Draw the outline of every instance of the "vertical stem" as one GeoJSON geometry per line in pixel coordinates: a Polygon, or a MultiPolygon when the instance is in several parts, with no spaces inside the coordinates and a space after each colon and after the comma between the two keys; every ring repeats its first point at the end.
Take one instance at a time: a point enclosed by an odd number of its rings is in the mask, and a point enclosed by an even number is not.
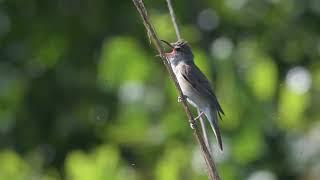
{"type": "Polygon", "coordinates": [[[171,0],[166,0],[167,2],[168,7],[172,21],[176,34],[176,35],[179,41],[180,39],[181,41],[181,36],[178,26],[176,19],[176,18],[172,5],[171,0]]]}

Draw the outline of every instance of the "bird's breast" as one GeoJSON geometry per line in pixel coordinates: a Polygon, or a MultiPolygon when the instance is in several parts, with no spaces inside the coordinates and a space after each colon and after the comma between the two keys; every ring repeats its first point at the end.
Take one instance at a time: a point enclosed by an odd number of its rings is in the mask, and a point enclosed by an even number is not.
{"type": "Polygon", "coordinates": [[[180,86],[184,94],[188,96],[188,94],[190,94],[192,90],[191,84],[185,79],[181,73],[179,65],[178,65],[174,67],[173,70],[176,76],[180,86]]]}
{"type": "Polygon", "coordinates": [[[188,100],[190,104],[196,107],[201,109],[202,106],[205,106],[204,102],[200,95],[192,86],[183,76],[180,71],[179,65],[173,68],[173,70],[176,76],[182,91],[184,95],[188,97],[188,100]]]}

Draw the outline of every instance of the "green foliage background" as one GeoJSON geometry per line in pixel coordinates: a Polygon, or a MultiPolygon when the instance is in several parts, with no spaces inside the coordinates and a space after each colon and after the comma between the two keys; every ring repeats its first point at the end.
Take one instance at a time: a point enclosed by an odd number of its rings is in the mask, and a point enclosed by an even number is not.
{"type": "MultiPolygon", "coordinates": [[[[131,1],[91,0],[0,0],[0,179],[9,180],[41,179],[46,180],[123,180],[148,180],[207,179],[204,163],[182,108],[177,102],[177,93],[153,47],[149,43],[142,23],[131,1]]],[[[226,115],[221,125],[225,149],[223,153],[219,152],[215,140],[211,137],[215,151],[214,155],[223,180],[320,180],[320,67],[320,4],[318,0],[183,0],[173,0],[183,37],[190,42],[195,54],[195,61],[212,82],[226,115]]],[[[161,38],[173,42],[175,36],[166,5],[164,1],[146,1],[146,5],[161,38]]]]}

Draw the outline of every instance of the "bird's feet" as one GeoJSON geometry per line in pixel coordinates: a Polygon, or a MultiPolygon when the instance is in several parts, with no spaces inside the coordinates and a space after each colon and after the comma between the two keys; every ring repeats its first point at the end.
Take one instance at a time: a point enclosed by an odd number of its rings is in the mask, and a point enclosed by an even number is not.
{"type": "Polygon", "coordinates": [[[178,102],[181,102],[186,100],[187,96],[183,95],[184,96],[178,96],[178,102]]]}
{"type": "Polygon", "coordinates": [[[196,127],[196,122],[194,121],[189,123],[191,124],[190,125],[191,129],[195,129],[196,127]]]}

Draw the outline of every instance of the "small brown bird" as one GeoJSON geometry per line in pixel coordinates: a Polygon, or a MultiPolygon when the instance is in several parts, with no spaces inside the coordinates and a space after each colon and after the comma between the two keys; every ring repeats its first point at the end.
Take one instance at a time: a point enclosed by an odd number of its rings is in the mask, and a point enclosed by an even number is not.
{"type": "Polygon", "coordinates": [[[172,68],[176,76],[183,93],[186,97],[188,102],[192,105],[200,110],[201,114],[197,117],[199,117],[204,113],[208,120],[213,130],[220,148],[222,151],[223,148],[219,126],[218,121],[218,115],[221,120],[221,114],[225,114],[224,113],[213,91],[207,78],[196,65],[194,62],[194,56],[192,52],[190,47],[186,41],[181,40],[171,44],[165,41],[162,41],[169,45],[172,49],[172,53],[165,53],[170,62],[172,68]]]}

